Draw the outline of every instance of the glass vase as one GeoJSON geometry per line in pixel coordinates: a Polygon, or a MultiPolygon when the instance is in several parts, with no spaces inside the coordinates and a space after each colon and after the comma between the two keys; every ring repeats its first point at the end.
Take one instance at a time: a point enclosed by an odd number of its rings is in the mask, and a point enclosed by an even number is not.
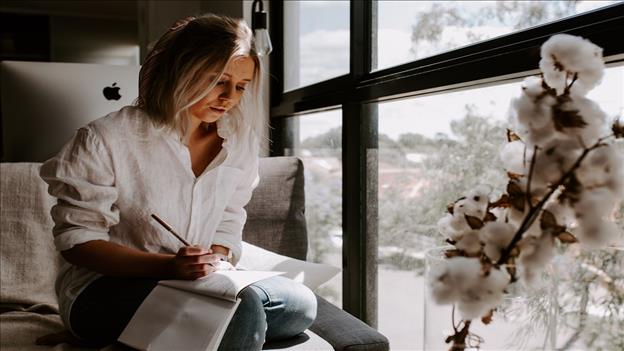
{"type": "MultiPolygon", "coordinates": [[[[551,266],[548,270],[529,291],[522,288],[518,282],[511,284],[508,293],[501,304],[494,312],[490,323],[486,325],[480,320],[473,320],[470,327],[470,334],[467,340],[466,350],[555,350],[557,334],[557,301],[556,291],[551,288],[557,284],[557,276],[551,266]]],[[[454,334],[453,323],[453,305],[438,305],[432,299],[428,284],[431,268],[443,263],[444,257],[443,252],[452,247],[446,246],[433,248],[427,251],[425,258],[426,262],[424,304],[424,350],[448,350],[451,345],[444,342],[447,337],[454,334]]],[[[461,319],[459,312],[455,311],[454,319],[457,326],[461,319]]]]}

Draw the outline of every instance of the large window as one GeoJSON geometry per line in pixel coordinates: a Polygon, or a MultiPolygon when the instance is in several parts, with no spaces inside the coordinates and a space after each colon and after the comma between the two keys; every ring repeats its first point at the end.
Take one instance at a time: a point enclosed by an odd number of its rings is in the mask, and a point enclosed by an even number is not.
{"type": "Polygon", "coordinates": [[[381,69],[415,60],[527,28],[616,3],[617,1],[450,1],[385,1],[378,1],[377,34],[376,42],[378,61],[377,68],[381,69]]]}
{"type": "Polygon", "coordinates": [[[349,1],[286,1],[284,5],[284,26],[289,29],[284,32],[284,51],[285,59],[289,64],[284,69],[284,86],[285,92],[330,78],[349,73],[349,1]]]}
{"type": "MultiPolygon", "coordinates": [[[[272,90],[271,119],[281,138],[274,139],[273,155],[289,154],[283,150],[292,149],[311,169],[307,174],[308,226],[320,228],[316,236],[329,239],[332,254],[318,259],[312,246],[311,258],[343,265],[342,283],[334,281],[328,298],[388,336],[393,350],[416,350],[422,348],[424,323],[423,251],[444,242],[434,227],[447,204],[473,184],[486,183],[496,186],[504,183],[498,152],[504,140],[509,100],[518,94],[521,79],[538,73],[539,48],[551,35],[562,32],[585,37],[603,48],[609,67],[601,85],[589,94],[611,117],[624,114],[624,41],[620,40],[624,27],[624,3],[620,1],[351,1],[348,15],[336,15],[345,6],[322,1],[310,6],[335,6],[333,16],[317,17],[315,27],[349,34],[349,46],[324,55],[334,63],[316,63],[305,68],[303,53],[316,47],[299,35],[301,21],[293,23],[290,1],[272,3],[272,25],[285,40],[285,49],[272,57],[272,72],[277,78],[272,90]],[[310,80],[293,80],[288,77],[294,69],[299,75],[310,66],[323,73],[310,80]],[[294,37],[297,44],[297,59],[287,52],[294,37]],[[342,168],[330,177],[328,171],[334,164],[342,168]],[[332,293],[342,294],[341,298],[333,299],[332,293]]],[[[624,264],[622,254],[606,253],[603,269],[624,285],[624,276],[616,268],[624,264]]],[[[579,339],[596,337],[598,325],[614,321],[594,319],[594,324],[578,335],[579,339]]],[[[624,231],[624,209],[615,214],[624,231]]],[[[587,303],[592,314],[600,304],[599,300],[587,303]]],[[[567,306],[578,306],[578,295],[568,295],[575,301],[567,306]]],[[[319,58],[321,51],[315,50],[310,60],[319,58]]],[[[298,19],[311,13],[300,9],[298,19]]],[[[588,261],[600,262],[593,255],[588,261]]]]}
{"type": "MultiPolygon", "coordinates": [[[[308,260],[315,262],[329,264],[340,268],[342,264],[342,149],[341,138],[342,122],[340,110],[335,110],[326,112],[309,114],[299,117],[290,117],[289,123],[295,138],[298,142],[285,150],[285,154],[299,157],[304,165],[306,204],[305,210],[308,234],[308,260]]],[[[339,274],[321,287],[315,292],[340,307],[342,303],[342,274],[339,274]]]]}

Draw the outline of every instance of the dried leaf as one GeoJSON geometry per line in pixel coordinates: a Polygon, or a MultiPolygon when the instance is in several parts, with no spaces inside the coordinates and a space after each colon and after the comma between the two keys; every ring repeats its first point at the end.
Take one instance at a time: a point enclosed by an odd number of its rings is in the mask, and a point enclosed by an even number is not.
{"type": "Polygon", "coordinates": [[[562,96],[557,99],[557,104],[553,106],[553,115],[552,117],[555,128],[558,131],[563,131],[564,128],[584,128],[587,124],[579,113],[579,110],[566,110],[562,108],[562,105],[570,99],[562,96]]]}
{"type": "Polygon", "coordinates": [[[462,251],[457,249],[455,249],[445,250],[444,254],[446,258],[450,258],[460,256],[462,256],[462,251]]]}
{"type": "Polygon", "coordinates": [[[510,180],[512,180],[519,181],[524,175],[518,173],[510,172],[508,170],[507,175],[510,180]]]}
{"type": "Polygon", "coordinates": [[[481,319],[482,323],[486,325],[490,324],[492,322],[493,318],[494,309],[490,309],[481,319]]]}
{"type": "Polygon", "coordinates": [[[447,210],[452,216],[454,213],[454,207],[456,203],[460,201],[465,199],[467,197],[461,197],[454,202],[447,205],[447,210]]]}
{"type": "Polygon", "coordinates": [[[490,261],[483,261],[482,259],[481,264],[481,276],[485,277],[489,276],[491,270],[493,265],[492,264],[490,261]]]}
{"type": "Polygon", "coordinates": [[[449,343],[454,340],[454,335],[450,335],[445,339],[445,343],[449,343]]]}
{"type": "Polygon", "coordinates": [[[492,203],[489,203],[488,208],[497,208],[501,207],[502,208],[506,208],[510,206],[509,197],[507,194],[503,194],[499,199],[492,203]]]}
{"type": "Polygon", "coordinates": [[[563,184],[564,189],[560,195],[559,194],[558,200],[562,203],[567,201],[573,204],[579,201],[581,192],[582,192],[583,188],[582,184],[579,181],[575,174],[571,174],[573,175],[563,184]]]}
{"type": "Polygon", "coordinates": [[[525,194],[522,189],[518,183],[512,180],[508,184],[507,188],[507,192],[509,196],[509,202],[513,208],[523,212],[525,208],[525,202],[526,198],[525,194]]]}
{"type": "Polygon", "coordinates": [[[557,224],[555,216],[551,212],[547,210],[543,210],[540,220],[540,227],[545,233],[549,233],[554,236],[558,236],[560,233],[565,232],[566,228],[565,226],[561,226],[557,224]]]}
{"type": "Polygon", "coordinates": [[[509,129],[507,129],[507,138],[508,142],[519,141],[521,141],[521,139],[516,133],[509,129]]]}
{"type": "MultiPolygon", "coordinates": [[[[544,90],[545,90],[545,94],[553,96],[553,97],[557,95],[556,89],[552,88],[542,79],[542,83],[541,85],[544,90]]],[[[557,64],[561,65],[559,63],[555,61],[555,67],[558,67],[556,66],[557,64]]]]}
{"type": "Polygon", "coordinates": [[[568,244],[573,243],[577,243],[578,241],[574,235],[566,231],[565,231],[561,233],[556,237],[563,243],[568,244]]]}
{"type": "Polygon", "coordinates": [[[497,217],[492,213],[488,211],[485,216],[484,221],[485,222],[493,222],[497,220],[497,217]]]}
{"type": "Polygon", "coordinates": [[[549,211],[547,210],[543,210],[540,222],[540,228],[544,230],[549,228],[556,227],[557,225],[555,216],[549,211]]]}
{"type": "Polygon", "coordinates": [[[484,222],[480,219],[477,217],[466,215],[464,215],[465,218],[469,226],[474,230],[480,229],[484,226],[484,222]]]}
{"type": "Polygon", "coordinates": [[[624,138],[624,123],[621,122],[619,118],[616,120],[615,120],[612,126],[612,131],[616,139],[617,138],[624,138]]]}
{"type": "Polygon", "coordinates": [[[509,274],[510,274],[511,278],[510,282],[515,282],[516,280],[516,274],[517,270],[515,266],[507,266],[506,269],[509,274]]]}

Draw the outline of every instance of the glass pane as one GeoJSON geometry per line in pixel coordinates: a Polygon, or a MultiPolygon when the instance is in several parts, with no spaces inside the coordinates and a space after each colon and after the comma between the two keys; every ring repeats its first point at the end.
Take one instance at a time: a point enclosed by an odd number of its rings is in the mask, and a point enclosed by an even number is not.
{"type": "Polygon", "coordinates": [[[456,1],[384,1],[374,2],[378,4],[377,32],[376,41],[377,66],[372,69],[382,69],[440,53],[481,41],[517,31],[609,5],[619,1],[456,1]]]}
{"type": "MultiPolygon", "coordinates": [[[[520,93],[520,81],[510,83],[378,104],[379,162],[378,175],[379,237],[378,260],[378,293],[379,331],[389,338],[393,350],[417,350],[423,348],[424,319],[424,250],[444,244],[444,240],[437,230],[437,222],[446,211],[446,205],[478,184],[488,184],[500,192],[508,180],[500,166],[499,153],[506,140],[507,115],[510,99],[520,93]]],[[[603,83],[589,94],[611,117],[621,115],[624,110],[624,67],[620,66],[607,69],[603,83]]],[[[622,254],[601,252],[589,254],[587,259],[599,260],[590,255],[601,255],[611,263],[603,265],[606,272],[622,283],[624,278],[619,270],[624,263],[622,254]]],[[[443,331],[451,328],[450,313],[440,312],[439,323],[428,321],[427,328],[434,328],[441,336],[443,331]]],[[[568,277],[563,279],[559,291],[579,291],[568,277]]],[[[586,340],[594,327],[599,328],[598,321],[580,333],[580,340],[586,340]]],[[[624,208],[617,213],[619,224],[624,229],[624,208]]],[[[608,323],[622,323],[621,315],[608,323]]],[[[572,293],[570,298],[578,299],[583,294],[572,293]]],[[[624,308],[619,308],[619,313],[624,313],[624,308]]],[[[608,336],[598,338],[606,340],[608,336]]]]}
{"type": "Polygon", "coordinates": [[[349,73],[349,38],[350,12],[349,1],[284,1],[284,91],[288,91],[349,73]]]}
{"type": "MultiPolygon", "coordinates": [[[[306,209],[306,216],[309,241],[308,259],[314,262],[325,263],[341,268],[342,264],[342,150],[341,142],[342,118],[340,110],[317,113],[292,118],[292,130],[295,134],[296,144],[292,152],[285,153],[299,157],[304,162],[306,209]]],[[[319,288],[316,292],[338,306],[342,307],[342,272],[330,281],[319,288]]]]}

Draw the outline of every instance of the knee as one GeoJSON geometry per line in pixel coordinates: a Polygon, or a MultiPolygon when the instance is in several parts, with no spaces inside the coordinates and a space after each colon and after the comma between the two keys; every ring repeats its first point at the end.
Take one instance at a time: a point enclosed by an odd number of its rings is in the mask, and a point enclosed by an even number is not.
{"type": "Polygon", "coordinates": [[[281,339],[295,336],[303,332],[313,324],[317,314],[317,301],[315,295],[308,287],[285,278],[279,284],[283,284],[282,292],[283,304],[281,304],[281,313],[270,321],[278,325],[272,325],[267,332],[267,338],[272,339],[281,339]]]}
{"type": "Polygon", "coordinates": [[[263,302],[256,292],[248,287],[242,290],[239,294],[241,301],[238,307],[235,315],[239,315],[240,319],[244,319],[245,329],[250,333],[261,335],[263,340],[267,328],[266,315],[264,311],[263,302]]]}
{"type": "Polygon", "coordinates": [[[267,326],[266,315],[263,308],[263,302],[256,292],[248,287],[239,292],[239,297],[241,301],[227,329],[219,347],[218,351],[246,350],[260,350],[266,339],[266,334],[267,326]]]}
{"type": "Polygon", "coordinates": [[[307,287],[301,284],[297,284],[297,289],[294,289],[294,301],[291,302],[294,311],[295,317],[294,319],[298,321],[299,327],[301,332],[310,327],[316,318],[317,312],[317,302],[315,294],[307,287]]]}

